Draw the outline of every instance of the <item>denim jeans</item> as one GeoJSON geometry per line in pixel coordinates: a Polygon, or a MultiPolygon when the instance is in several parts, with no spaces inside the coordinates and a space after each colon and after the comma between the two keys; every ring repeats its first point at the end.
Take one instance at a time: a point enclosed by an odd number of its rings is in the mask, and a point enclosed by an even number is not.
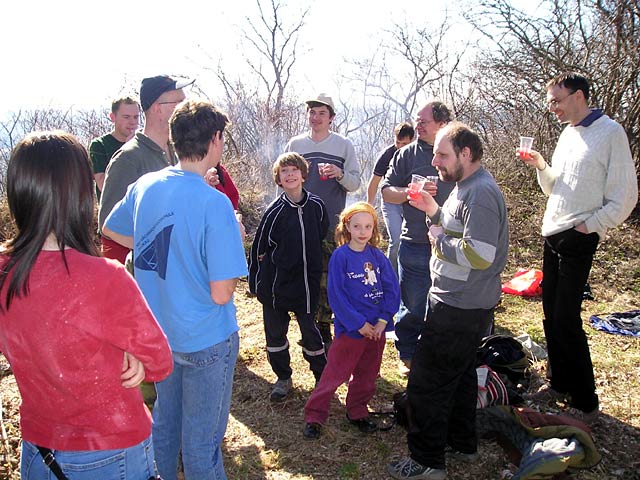
{"type": "MultiPolygon", "coordinates": [[[[155,474],[154,453],[151,437],[149,437],[137,445],[124,449],[111,450],[73,451],[53,450],[54,455],[64,474],[71,480],[94,480],[98,479],[111,480],[147,480],[155,474]]],[[[48,466],[44,463],[41,455],[35,445],[23,439],[21,458],[21,479],[26,480],[34,480],[55,479],[54,475],[48,466]]]]}
{"type": "Polygon", "coordinates": [[[224,470],[221,446],[227,426],[231,400],[233,374],[239,348],[238,334],[234,333],[224,341],[200,351],[191,353],[173,352],[174,370],[168,378],[161,382],[156,383],[157,397],[153,411],[153,440],[158,470],[164,480],[177,480],[178,456],[181,449],[185,480],[218,480],[227,478],[224,470]]]}
{"type": "Polygon", "coordinates": [[[476,357],[479,344],[493,317],[493,309],[459,309],[431,299],[429,305],[425,328],[412,361],[407,390],[414,421],[407,435],[408,444],[412,459],[425,466],[440,469],[445,468],[445,448],[447,444],[461,453],[475,453],[477,449],[476,426],[475,420],[477,393],[476,357]]]}
{"type": "Polygon", "coordinates": [[[595,385],[593,369],[587,338],[582,326],[581,309],[584,286],[587,281],[598,242],[598,233],[584,234],[572,228],[546,238],[544,246],[543,271],[543,293],[544,327],[552,376],[550,385],[557,391],[570,394],[572,406],[588,413],[598,407],[598,397],[595,392],[595,385]]]}
{"type": "Polygon", "coordinates": [[[381,209],[389,239],[387,255],[397,276],[398,274],[398,253],[403,220],[403,209],[402,204],[395,204],[384,202],[381,202],[381,209]]]}
{"type": "Polygon", "coordinates": [[[400,242],[399,253],[399,275],[401,294],[401,302],[399,310],[396,316],[395,330],[397,338],[396,345],[400,359],[409,360],[413,357],[419,337],[424,327],[428,294],[431,284],[431,279],[429,265],[431,250],[429,244],[409,242],[404,240],[400,242]]]}

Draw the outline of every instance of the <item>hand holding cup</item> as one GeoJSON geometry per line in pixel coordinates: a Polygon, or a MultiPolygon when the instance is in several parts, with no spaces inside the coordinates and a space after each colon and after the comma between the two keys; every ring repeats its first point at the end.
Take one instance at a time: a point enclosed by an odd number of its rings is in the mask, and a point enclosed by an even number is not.
{"type": "Polygon", "coordinates": [[[521,159],[529,159],[533,144],[533,137],[520,136],[520,146],[518,150],[518,153],[521,159]]]}
{"type": "Polygon", "coordinates": [[[431,195],[434,196],[437,194],[437,185],[439,178],[437,175],[426,176],[426,181],[424,189],[431,195]]]}
{"type": "Polygon", "coordinates": [[[210,167],[205,174],[204,178],[207,184],[211,186],[212,187],[214,187],[220,183],[219,176],[216,168],[214,167],[210,167]]]}
{"type": "Polygon", "coordinates": [[[411,182],[408,186],[408,197],[413,200],[418,200],[422,197],[420,193],[423,189],[427,180],[426,178],[420,175],[414,174],[412,176],[411,182]]]}
{"type": "Polygon", "coordinates": [[[326,170],[326,168],[328,164],[324,163],[318,163],[318,172],[320,176],[320,180],[325,181],[329,179],[328,174],[326,170]]]}

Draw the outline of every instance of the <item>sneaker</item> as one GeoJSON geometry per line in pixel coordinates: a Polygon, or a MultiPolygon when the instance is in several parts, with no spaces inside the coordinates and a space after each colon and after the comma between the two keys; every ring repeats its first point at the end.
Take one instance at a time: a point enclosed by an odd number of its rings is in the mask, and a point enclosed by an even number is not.
{"type": "Polygon", "coordinates": [[[321,425],[312,421],[311,423],[306,423],[303,433],[304,438],[310,440],[315,440],[319,438],[321,434],[321,425]]]}
{"type": "Polygon", "coordinates": [[[585,412],[576,408],[570,408],[565,412],[570,416],[578,420],[589,426],[591,425],[598,419],[600,411],[599,412],[599,406],[593,410],[589,412],[585,412]]]}
{"type": "Polygon", "coordinates": [[[543,403],[568,402],[568,394],[556,391],[549,384],[545,384],[539,388],[537,392],[525,396],[526,399],[538,403],[543,403]]]}
{"type": "Polygon", "coordinates": [[[378,425],[372,420],[368,417],[361,418],[356,420],[349,419],[348,413],[347,418],[349,422],[353,425],[357,426],[360,432],[367,434],[373,433],[378,430],[378,425]]]}
{"type": "Polygon", "coordinates": [[[404,479],[418,479],[441,480],[446,479],[446,470],[442,469],[436,469],[424,466],[408,457],[401,460],[390,463],[387,469],[392,478],[401,480],[404,479]]]}
{"type": "Polygon", "coordinates": [[[474,463],[478,460],[479,456],[477,452],[471,453],[464,453],[454,449],[448,445],[445,449],[445,452],[449,458],[451,458],[468,463],[474,463]]]}
{"type": "Polygon", "coordinates": [[[291,392],[292,386],[292,382],[291,378],[285,380],[281,379],[278,379],[274,386],[270,396],[270,401],[275,402],[281,402],[285,400],[291,392]]]}

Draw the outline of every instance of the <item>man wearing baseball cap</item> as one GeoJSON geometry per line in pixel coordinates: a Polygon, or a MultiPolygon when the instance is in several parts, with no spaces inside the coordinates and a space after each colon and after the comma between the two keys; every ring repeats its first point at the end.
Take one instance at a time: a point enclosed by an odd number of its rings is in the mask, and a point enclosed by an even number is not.
{"type": "Polygon", "coordinates": [[[335,247],[333,236],[340,212],[345,208],[347,192],[353,192],[360,187],[360,169],[352,142],[345,137],[329,130],[336,114],[332,98],[323,92],[313,98],[306,101],[309,126],[309,131],[290,139],[285,150],[301,154],[309,162],[309,172],[304,188],[320,197],[325,204],[329,218],[329,229],[323,251],[324,272],[321,286],[320,301],[316,318],[327,350],[331,342],[330,326],[332,313],[326,297],[326,275],[328,260],[335,247]]]}
{"type": "MultiPolygon", "coordinates": [[[[177,104],[186,98],[182,88],[192,84],[194,80],[177,80],[165,75],[143,78],[140,90],[140,102],[145,118],[143,132],[138,132],[114,154],[106,170],[106,175],[99,207],[99,227],[101,231],[105,220],[115,204],[123,198],[129,185],[133,183],[144,174],[155,171],[177,163],[177,159],[173,150],[169,143],[169,120],[177,104]]],[[[116,259],[123,263],[129,250],[102,234],[102,252],[105,257],[116,259]]]]}

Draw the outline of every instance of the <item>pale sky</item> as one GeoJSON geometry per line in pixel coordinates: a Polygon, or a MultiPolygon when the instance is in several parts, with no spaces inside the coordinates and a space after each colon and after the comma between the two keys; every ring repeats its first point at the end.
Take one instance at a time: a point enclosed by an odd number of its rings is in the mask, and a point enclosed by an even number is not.
{"type": "MultiPolygon", "coordinates": [[[[255,0],[204,1],[128,0],[101,2],[70,0],[3,0],[0,4],[0,41],[3,72],[0,76],[0,121],[10,111],[26,108],[47,107],[106,108],[114,97],[137,89],[143,77],[166,73],[195,78],[197,85],[211,97],[216,97],[215,84],[211,78],[219,60],[232,77],[244,67],[239,40],[245,16],[255,17],[255,0]]],[[[344,70],[343,58],[364,57],[376,49],[381,29],[391,27],[391,19],[411,18],[414,23],[421,19],[432,24],[443,15],[445,0],[405,0],[400,3],[383,0],[290,0],[282,12],[286,22],[294,23],[294,12],[308,2],[312,7],[300,40],[306,48],[294,68],[298,75],[294,90],[303,94],[332,91],[337,73],[344,70]]]]}

